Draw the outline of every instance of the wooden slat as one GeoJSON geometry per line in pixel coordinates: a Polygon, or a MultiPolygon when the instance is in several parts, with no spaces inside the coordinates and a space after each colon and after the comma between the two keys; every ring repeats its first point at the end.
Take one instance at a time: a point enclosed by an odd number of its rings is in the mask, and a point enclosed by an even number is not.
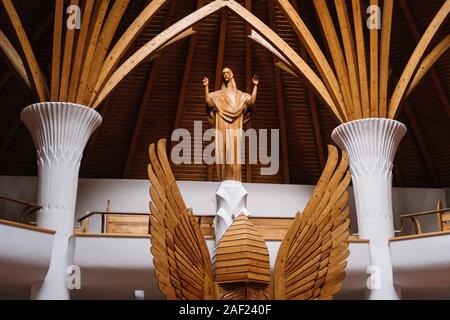
{"type": "MultiPolygon", "coordinates": [[[[349,77],[351,93],[353,99],[353,103],[355,115],[355,118],[358,119],[362,118],[362,113],[360,96],[359,77],[358,75],[357,60],[354,39],[352,31],[348,12],[346,2],[345,0],[335,0],[335,4],[337,12],[341,33],[347,65],[347,68],[349,77]]],[[[386,0],[389,1],[393,0],[386,0]]]]}
{"type": "Polygon", "coordinates": [[[31,89],[31,84],[28,77],[23,61],[19,54],[4,33],[0,29],[0,50],[2,50],[6,57],[7,62],[11,65],[18,77],[24,82],[27,87],[31,89]]]}
{"type": "MultiPolygon", "coordinates": [[[[218,43],[216,63],[214,89],[217,90],[220,88],[222,81],[222,75],[223,63],[225,47],[226,40],[227,22],[228,10],[224,9],[222,13],[221,20],[218,43]]],[[[215,165],[207,165],[207,181],[212,181],[214,176],[214,171],[215,165]]]]}
{"type": "Polygon", "coordinates": [[[61,72],[61,62],[62,40],[63,26],[64,4],[64,0],[55,0],[54,24],[53,35],[52,58],[52,66],[50,92],[50,97],[51,101],[57,101],[59,97],[60,78],[61,72]]]}
{"type": "Polygon", "coordinates": [[[423,158],[428,172],[432,181],[434,187],[440,187],[440,182],[437,174],[430,155],[430,151],[427,143],[422,133],[422,131],[419,127],[418,123],[411,106],[408,102],[404,102],[404,110],[407,117],[410,125],[419,147],[419,149],[423,158]]]}
{"type": "MultiPolygon", "coordinates": [[[[435,68],[432,67],[430,70],[431,72],[431,77],[434,85],[438,93],[440,99],[443,105],[443,107],[446,112],[448,117],[450,118],[450,105],[446,90],[435,68]]],[[[419,42],[421,37],[416,21],[413,16],[406,1],[400,0],[399,3],[402,11],[407,21],[410,30],[415,40],[419,42]]],[[[409,89],[408,95],[411,93],[412,89],[409,89]]],[[[419,69],[418,73],[420,71],[420,67],[419,69]]]]}
{"type": "Polygon", "coordinates": [[[250,12],[236,2],[234,1],[226,1],[227,6],[248,23],[263,36],[266,41],[282,54],[285,59],[293,66],[294,66],[297,72],[332,111],[335,116],[342,122],[342,118],[340,117],[339,112],[329,92],[323,82],[302,58],[281,38],[259,19],[250,12]]]}
{"type": "MultiPolygon", "coordinates": [[[[280,69],[277,66],[277,58],[273,55],[273,62],[275,82],[275,91],[277,99],[278,114],[279,120],[280,133],[281,141],[281,145],[283,168],[283,174],[284,182],[288,184],[290,182],[289,165],[289,157],[286,125],[285,112],[284,94],[280,69]]],[[[274,0],[269,0],[268,4],[269,18],[269,25],[273,31],[277,32],[274,0]]]]}
{"type": "MultiPolygon", "coordinates": [[[[147,107],[148,107],[155,83],[157,81],[159,72],[163,58],[160,57],[153,61],[151,69],[148,75],[144,91],[141,102],[139,107],[131,141],[128,150],[127,157],[122,175],[123,178],[127,178],[129,176],[132,166],[143,122],[147,107]]],[[[175,1],[173,1],[170,6],[168,10],[167,17],[163,29],[167,28],[173,21],[174,19],[176,7],[175,1]]]]}
{"type": "Polygon", "coordinates": [[[424,59],[418,69],[414,78],[411,83],[410,87],[406,96],[408,97],[416,87],[429,70],[433,67],[434,63],[449,49],[450,45],[450,35],[447,35],[424,59]]]}
{"type": "Polygon", "coordinates": [[[349,120],[353,120],[356,119],[355,107],[354,107],[351,93],[350,82],[345,59],[343,53],[335,28],[332,18],[325,0],[315,0],[314,5],[320,22],[333,60],[341,90],[342,90],[346,113],[349,120]]]}
{"type": "Polygon", "coordinates": [[[109,76],[110,76],[134,41],[141,33],[155,15],[169,0],[151,0],[132,23],[110,51],[103,64],[96,84],[93,93],[91,100],[95,99],[95,96],[100,92],[109,76]]]}
{"type": "MultiPolygon", "coordinates": [[[[371,117],[379,117],[379,109],[378,105],[379,101],[379,38],[379,33],[378,29],[373,25],[369,32],[370,32],[370,109],[371,117]]],[[[378,6],[378,0],[370,0],[370,6],[378,6]]]]}
{"type": "MultiPolygon", "coordinates": [[[[65,43],[64,48],[62,69],[61,73],[60,82],[59,101],[67,101],[68,93],[69,83],[71,79],[71,72],[73,52],[73,47],[76,29],[70,29],[66,28],[65,43]]],[[[78,6],[79,0],[71,0],[70,4],[78,6]]]]}
{"type": "Polygon", "coordinates": [[[83,64],[83,69],[78,87],[76,102],[79,103],[84,103],[84,98],[86,94],[87,84],[90,74],[91,67],[99,38],[107,11],[109,4],[110,0],[102,0],[101,2],[97,2],[97,5],[94,16],[95,17],[95,21],[92,27],[92,32],[89,32],[90,36],[89,44],[83,64]]]}
{"type": "Polygon", "coordinates": [[[94,54],[89,77],[88,78],[84,101],[87,105],[92,105],[93,101],[92,95],[99,76],[104,61],[112,40],[130,0],[116,0],[110,12],[102,29],[96,49],[94,54]]]}
{"type": "Polygon", "coordinates": [[[70,102],[75,102],[79,83],[85,49],[87,45],[87,37],[91,20],[91,17],[94,6],[94,0],[87,0],[85,4],[84,9],[82,15],[82,22],[80,32],[78,36],[77,45],[74,57],[73,68],[71,74],[69,91],[67,100],[70,102]]]}
{"type": "Polygon", "coordinates": [[[152,92],[153,87],[158,77],[157,75],[159,70],[158,63],[159,60],[154,60],[152,66],[151,71],[149,72],[143,95],[139,108],[135,124],[133,131],[132,139],[131,139],[123,172],[122,177],[127,178],[131,170],[132,164],[134,157],[143,121],[146,109],[149,103],[152,92]]]}
{"type": "Polygon", "coordinates": [[[296,2],[292,6],[288,0],[277,0],[278,5],[281,10],[292,26],[302,44],[308,52],[319,72],[337,107],[341,118],[345,121],[347,121],[347,116],[345,110],[345,106],[340,86],[338,81],[331,67],[321,49],[306,25],[300,17],[298,13],[296,2]]]}
{"type": "Polygon", "coordinates": [[[401,103],[404,99],[413,76],[421,60],[431,41],[439,28],[445,20],[450,11],[450,0],[446,0],[438,12],[433,19],[417,45],[406,66],[401,76],[394,92],[391,98],[388,109],[389,113],[389,118],[395,118],[399,110],[401,103]]]}
{"type": "Polygon", "coordinates": [[[370,105],[369,90],[367,73],[366,54],[365,44],[364,37],[364,31],[366,27],[362,20],[361,9],[361,5],[360,0],[352,0],[352,8],[353,14],[354,26],[356,45],[356,50],[358,62],[359,83],[361,92],[360,97],[361,97],[362,115],[363,118],[370,118],[370,105]]]}
{"type": "MultiPolygon", "coordinates": [[[[246,40],[245,72],[246,86],[246,92],[251,92],[252,88],[252,84],[251,77],[252,79],[253,57],[253,47],[251,39],[247,37],[246,40]]],[[[246,178],[246,182],[251,183],[253,178],[252,175],[252,166],[250,163],[250,144],[246,142],[245,147],[245,160],[246,172],[245,170],[246,178]]],[[[245,0],[245,6],[247,10],[252,11],[253,0],[245,0]]],[[[247,123],[247,129],[253,128],[253,122],[251,117],[247,123]]],[[[246,23],[246,34],[247,36],[251,34],[251,28],[246,23]]]]}
{"type": "Polygon", "coordinates": [[[383,11],[382,23],[380,51],[380,59],[379,82],[379,117],[383,118],[387,117],[388,84],[389,74],[389,66],[390,44],[391,40],[392,20],[394,1],[392,0],[384,0],[383,11]]]}
{"type": "Polygon", "coordinates": [[[130,72],[161,47],[181,33],[205,17],[213,13],[226,6],[226,1],[221,0],[217,0],[203,7],[174,24],[156,36],[150,41],[142,47],[126,61],[112,74],[104,88],[98,95],[95,102],[93,104],[94,109],[103,102],[127,75],[130,72]]]}
{"type": "MultiPolygon", "coordinates": [[[[32,35],[31,40],[30,40],[32,45],[34,45],[40,41],[42,37],[48,30],[53,20],[52,16],[48,15],[44,21],[39,25],[39,27],[36,32],[32,35]]],[[[11,70],[9,68],[7,71],[3,73],[3,75],[0,80],[0,91],[2,91],[4,86],[9,80],[13,74],[11,70]]]]}
{"type": "Polygon", "coordinates": [[[1,0],[5,8],[9,18],[14,28],[16,34],[18,38],[26,60],[27,62],[27,66],[30,70],[33,81],[32,84],[36,88],[36,92],[40,101],[46,101],[48,96],[48,90],[46,82],[41,70],[37,62],[36,58],[29,40],[24,29],[21,21],[13,4],[11,0],[1,0]]]}

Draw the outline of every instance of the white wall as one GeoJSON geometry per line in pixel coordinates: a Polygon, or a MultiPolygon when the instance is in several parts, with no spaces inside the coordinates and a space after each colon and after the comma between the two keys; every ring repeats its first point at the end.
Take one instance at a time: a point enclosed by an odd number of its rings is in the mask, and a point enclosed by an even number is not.
{"type": "MultiPolygon", "coordinates": [[[[77,220],[91,210],[106,210],[107,199],[111,201],[111,211],[138,212],[148,212],[149,192],[149,182],[145,180],[102,179],[80,179],[77,198],[76,215],[77,220]]],[[[248,192],[248,209],[254,216],[283,217],[292,217],[297,211],[301,211],[306,204],[313,190],[313,186],[264,184],[244,184],[248,192]]],[[[393,195],[394,210],[396,229],[400,227],[398,215],[402,214],[435,209],[437,201],[446,199],[445,189],[432,189],[394,188],[393,195]]],[[[193,208],[195,214],[204,215],[215,214],[215,192],[219,183],[211,182],[179,182],[180,188],[187,205],[193,208]]],[[[31,201],[36,201],[36,177],[20,177],[0,176],[0,194],[31,201]]],[[[0,218],[6,218],[12,220],[18,220],[18,214],[12,212],[20,213],[20,207],[14,208],[0,200],[0,218]]],[[[435,216],[422,218],[424,232],[436,230],[437,226],[435,216]]],[[[352,191],[350,201],[352,220],[352,231],[357,232],[353,194],[352,191]]],[[[99,222],[94,219],[91,223],[95,229],[99,222]]]]}

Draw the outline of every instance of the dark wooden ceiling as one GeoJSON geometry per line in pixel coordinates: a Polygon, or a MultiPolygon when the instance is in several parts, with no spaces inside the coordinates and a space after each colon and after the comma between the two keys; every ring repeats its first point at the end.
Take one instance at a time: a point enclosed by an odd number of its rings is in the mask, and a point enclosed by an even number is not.
{"type": "MultiPolygon", "coordinates": [[[[214,86],[216,70],[229,65],[236,75],[238,87],[248,91],[250,74],[258,74],[262,79],[252,126],[257,129],[279,129],[285,123],[288,157],[280,160],[281,166],[277,176],[260,176],[259,165],[244,169],[244,181],[276,183],[315,184],[320,175],[331,133],[337,124],[329,112],[301,81],[274,68],[275,59],[268,51],[249,41],[246,36],[248,30],[246,24],[235,15],[219,12],[203,20],[197,27],[197,35],[176,44],[165,50],[161,56],[140,66],[120,86],[110,99],[99,110],[103,117],[103,124],[92,137],[85,151],[80,173],[80,177],[146,179],[147,151],[148,145],[164,137],[169,139],[174,128],[180,127],[193,131],[193,120],[202,120],[207,124],[201,79],[207,75],[214,86]]],[[[409,131],[400,146],[394,172],[394,185],[406,187],[450,187],[450,109],[448,98],[450,87],[450,53],[441,58],[404,105],[399,120],[407,125],[409,131]]],[[[35,100],[10,70],[4,61],[0,60],[0,175],[36,175],[35,153],[31,137],[19,118],[20,111],[35,100]]],[[[425,29],[444,1],[440,0],[395,0],[391,56],[392,74],[400,73],[425,29]]],[[[50,74],[53,0],[16,1],[16,5],[45,75],[50,74]]],[[[130,54],[175,21],[194,11],[198,4],[197,0],[172,0],[152,21],[130,49],[130,54]]],[[[250,6],[254,14],[274,29],[295,49],[301,51],[296,35],[284,17],[271,0],[239,0],[240,4],[250,6]]],[[[208,181],[208,169],[206,165],[182,165],[173,167],[178,180],[208,181]]],[[[301,0],[297,2],[301,15],[317,39],[322,38],[311,0],[301,0]]],[[[132,0],[115,39],[123,32],[144,6],[146,0],[132,0]]],[[[13,34],[4,12],[0,10],[0,28],[14,40],[13,34]]],[[[448,20],[435,37],[434,44],[443,39],[450,30],[448,20]]]]}

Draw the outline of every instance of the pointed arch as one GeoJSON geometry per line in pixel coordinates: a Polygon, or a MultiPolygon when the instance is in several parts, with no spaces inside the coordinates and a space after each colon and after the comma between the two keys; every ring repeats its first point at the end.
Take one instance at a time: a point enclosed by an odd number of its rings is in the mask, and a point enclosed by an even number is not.
{"type": "Polygon", "coordinates": [[[203,19],[226,7],[227,7],[250,25],[269,43],[282,54],[285,59],[293,66],[295,70],[312,88],[318,95],[331,109],[342,123],[342,118],[340,117],[335,104],[330,94],[322,81],[319,77],[299,55],[279,36],[276,33],[244,7],[233,0],[217,0],[207,5],[202,7],[174,24],[156,36],[150,41],[142,47],[126,61],[113,73],[101,92],[97,96],[92,108],[98,107],[130,72],[169,43],[184,31],[203,19]]]}

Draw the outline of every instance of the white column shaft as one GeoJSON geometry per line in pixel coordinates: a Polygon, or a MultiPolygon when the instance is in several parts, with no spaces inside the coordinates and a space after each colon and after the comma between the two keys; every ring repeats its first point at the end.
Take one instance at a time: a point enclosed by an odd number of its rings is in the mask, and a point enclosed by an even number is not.
{"type": "Polygon", "coordinates": [[[406,127],[398,121],[387,119],[377,118],[375,119],[365,119],[353,121],[339,126],[333,131],[332,138],[342,149],[348,152],[356,205],[359,238],[370,239],[370,255],[372,265],[380,272],[376,272],[372,275],[380,278],[374,283],[380,283],[379,288],[371,288],[368,299],[400,299],[399,294],[393,283],[392,268],[389,246],[389,238],[394,237],[394,230],[392,200],[392,173],[393,161],[399,144],[406,132],[406,127]]]}
{"type": "Polygon", "coordinates": [[[49,270],[43,283],[34,285],[32,289],[32,299],[69,299],[70,295],[66,285],[66,270],[68,266],[69,256],[68,248],[69,238],[73,235],[75,206],[77,190],[79,169],[83,151],[92,133],[101,123],[101,117],[97,112],[84,106],[67,103],[49,102],[32,105],[22,111],[21,117],[31,133],[36,148],[38,168],[38,202],[44,207],[38,214],[37,221],[38,225],[56,231],[49,270]]]}

